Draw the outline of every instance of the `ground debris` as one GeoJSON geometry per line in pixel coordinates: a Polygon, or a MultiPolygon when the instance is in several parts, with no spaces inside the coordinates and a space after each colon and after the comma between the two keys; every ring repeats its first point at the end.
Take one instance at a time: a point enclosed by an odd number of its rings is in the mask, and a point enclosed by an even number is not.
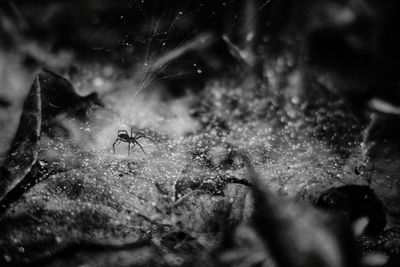
{"type": "Polygon", "coordinates": [[[0,186],[0,203],[12,189],[16,187],[26,176],[30,172],[32,167],[36,163],[38,155],[38,149],[42,123],[42,110],[41,89],[39,79],[37,76],[25,102],[23,112],[21,116],[20,123],[10,149],[9,154],[1,169],[0,186]]]}
{"type": "Polygon", "coordinates": [[[39,142],[43,131],[47,132],[50,128],[48,122],[61,112],[68,112],[75,111],[75,115],[81,113],[90,106],[94,104],[101,105],[99,98],[94,94],[84,97],[79,96],[69,81],[64,78],[46,70],[42,70],[37,75],[25,100],[19,126],[13,140],[5,162],[1,168],[0,177],[0,203],[1,209],[5,209],[8,204],[18,199],[21,195],[38,181],[54,170],[44,171],[43,162],[38,162],[39,142]]]}

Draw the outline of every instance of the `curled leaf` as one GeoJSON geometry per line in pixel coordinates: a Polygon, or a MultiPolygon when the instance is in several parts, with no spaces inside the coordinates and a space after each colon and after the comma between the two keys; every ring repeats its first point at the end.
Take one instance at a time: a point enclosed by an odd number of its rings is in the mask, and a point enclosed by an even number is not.
{"type": "Polygon", "coordinates": [[[32,166],[36,163],[38,155],[38,148],[40,136],[42,119],[41,90],[39,79],[37,76],[24,103],[23,111],[17,131],[12,143],[9,154],[1,170],[0,185],[0,203],[5,197],[16,185],[22,181],[31,170],[32,166]]]}
{"type": "Polygon", "coordinates": [[[37,77],[41,92],[42,108],[42,112],[44,119],[52,118],[61,113],[65,112],[75,116],[81,116],[85,108],[89,107],[93,104],[101,106],[102,104],[96,93],[93,93],[87,96],[83,97],[76,93],[76,91],[70,81],[65,78],[47,70],[42,70],[37,77]]]}
{"type": "Polygon", "coordinates": [[[59,114],[65,112],[75,116],[81,115],[82,111],[93,104],[102,105],[96,93],[85,97],[78,95],[70,82],[66,79],[58,75],[46,70],[42,70],[36,77],[34,82],[24,103],[23,110],[18,128],[7,157],[0,171],[0,210],[4,210],[6,206],[16,200],[26,191],[35,184],[40,177],[48,176],[51,172],[47,171],[43,164],[38,163],[38,151],[41,132],[43,128],[50,129],[41,126],[59,114]]]}

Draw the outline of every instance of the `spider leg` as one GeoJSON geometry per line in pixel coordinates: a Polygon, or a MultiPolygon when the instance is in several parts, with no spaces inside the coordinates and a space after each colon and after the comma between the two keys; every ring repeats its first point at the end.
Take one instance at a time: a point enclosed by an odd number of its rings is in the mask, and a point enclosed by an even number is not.
{"type": "Polygon", "coordinates": [[[131,147],[130,149],[131,143],[132,142],[128,141],[128,156],[130,156],[130,151],[131,147]]]}
{"type": "Polygon", "coordinates": [[[113,148],[113,154],[115,154],[115,146],[117,143],[118,141],[118,145],[121,141],[118,137],[113,144],[112,146],[113,148]]]}
{"type": "Polygon", "coordinates": [[[138,143],[135,139],[134,143],[137,144],[138,144],[138,145],[141,149],[145,155],[147,155],[143,148],[140,144],[141,143],[138,143]]]}
{"type": "Polygon", "coordinates": [[[130,151],[135,147],[135,143],[133,142],[128,142],[128,146],[129,152],[128,150],[128,155],[130,155],[130,151]]]}
{"type": "Polygon", "coordinates": [[[142,136],[146,135],[145,134],[141,132],[140,132],[136,134],[135,137],[136,138],[142,136]]]}
{"type": "Polygon", "coordinates": [[[145,138],[153,142],[154,143],[156,143],[152,138],[148,137],[143,134],[139,134],[134,138],[137,140],[141,138],[145,138]]]}
{"type": "Polygon", "coordinates": [[[130,137],[133,137],[133,127],[131,127],[131,133],[130,137]]]}

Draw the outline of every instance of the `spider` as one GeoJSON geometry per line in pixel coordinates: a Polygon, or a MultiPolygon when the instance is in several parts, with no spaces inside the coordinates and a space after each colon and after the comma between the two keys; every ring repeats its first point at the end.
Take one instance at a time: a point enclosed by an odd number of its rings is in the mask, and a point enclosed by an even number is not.
{"type": "Polygon", "coordinates": [[[133,134],[133,128],[131,128],[131,132],[130,137],[126,130],[118,130],[117,138],[113,144],[113,152],[115,155],[115,145],[120,143],[121,141],[124,142],[128,143],[128,156],[130,155],[131,145],[132,143],[133,145],[132,149],[133,148],[134,148],[136,144],[140,147],[144,154],[146,154],[146,153],[143,148],[139,143],[137,140],[141,138],[146,138],[153,142],[154,142],[151,138],[147,137],[144,133],[138,133],[134,135],[133,134]]]}

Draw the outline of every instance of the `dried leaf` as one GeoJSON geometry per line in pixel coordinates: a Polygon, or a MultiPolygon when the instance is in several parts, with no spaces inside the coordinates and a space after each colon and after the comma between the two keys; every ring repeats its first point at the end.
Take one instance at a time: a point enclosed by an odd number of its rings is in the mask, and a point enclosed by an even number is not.
{"type": "Polygon", "coordinates": [[[38,75],[24,103],[23,112],[21,116],[20,123],[10,149],[9,155],[4,164],[1,171],[0,190],[0,203],[5,197],[16,185],[22,181],[31,170],[32,166],[36,163],[38,155],[38,148],[40,136],[42,116],[41,93],[41,88],[38,75]]]}
{"type": "Polygon", "coordinates": [[[224,222],[227,217],[226,205],[223,197],[219,196],[214,196],[209,193],[197,190],[195,190],[181,198],[175,203],[173,212],[177,225],[182,227],[182,230],[191,233],[217,233],[223,226],[224,222]]]}
{"type": "Polygon", "coordinates": [[[267,247],[269,252],[276,262],[278,266],[295,267],[312,266],[333,266],[337,267],[352,266],[356,266],[357,259],[351,229],[333,217],[318,211],[310,207],[303,206],[293,202],[279,198],[269,191],[264,184],[262,179],[255,170],[248,157],[243,155],[243,160],[246,164],[249,172],[249,177],[253,184],[255,203],[255,210],[253,216],[253,224],[255,229],[259,234],[262,240],[267,247]]]}
{"type": "Polygon", "coordinates": [[[74,116],[82,116],[84,109],[86,109],[94,104],[101,106],[103,105],[95,92],[85,97],[78,95],[72,84],[66,79],[48,70],[42,70],[37,77],[41,90],[42,110],[43,120],[53,118],[57,115],[63,112],[66,112],[74,116]]]}
{"type": "Polygon", "coordinates": [[[47,176],[51,173],[41,164],[37,163],[39,143],[43,123],[53,118],[57,115],[63,112],[68,112],[76,116],[81,115],[82,111],[93,104],[102,105],[96,94],[92,94],[86,97],[82,97],[78,95],[70,82],[66,79],[58,75],[46,70],[42,70],[37,76],[24,103],[23,112],[21,116],[20,123],[10,149],[6,160],[0,171],[0,202],[1,210],[5,209],[7,205],[18,199],[21,195],[36,183],[40,177],[47,176]]]}
{"type": "Polygon", "coordinates": [[[386,218],[382,202],[375,193],[369,186],[355,185],[350,184],[343,186],[330,188],[322,192],[314,204],[318,207],[333,213],[339,214],[350,223],[354,223],[359,219],[365,217],[368,221],[365,231],[366,234],[377,234],[381,232],[386,225],[386,218]]]}

